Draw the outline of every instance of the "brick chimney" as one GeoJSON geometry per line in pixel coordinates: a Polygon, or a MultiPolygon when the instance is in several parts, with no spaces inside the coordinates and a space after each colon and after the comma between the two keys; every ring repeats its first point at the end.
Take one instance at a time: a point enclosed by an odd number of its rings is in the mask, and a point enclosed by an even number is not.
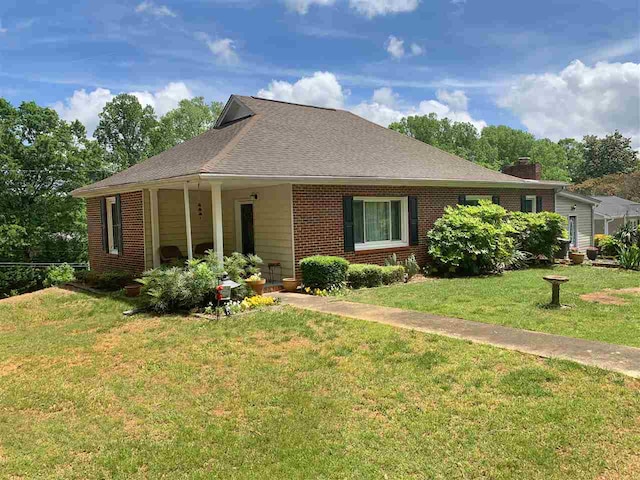
{"type": "Polygon", "coordinates": [[[502,168],[503,173],[520,178],[526,179],[541,180],[541,165],[538,163],[531,163],[531,159],[528,157],[520,157],[514,165],[508,165],[502,168]]]}

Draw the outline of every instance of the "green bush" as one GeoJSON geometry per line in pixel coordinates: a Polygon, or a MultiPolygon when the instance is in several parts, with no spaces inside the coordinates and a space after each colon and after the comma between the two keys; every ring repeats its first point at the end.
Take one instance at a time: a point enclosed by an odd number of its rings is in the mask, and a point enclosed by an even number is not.
{"type": "Polygon", "coordinates": [[[513,235],[516,240],[516,248],[522,251],[527,252],[535,256],[544,255],[549,259],[553,259],[555,254],[560,248],[557,238],[567,238],[568,234],[566,230],[566,226],[567,222],[566,218],[556,213],[548,212],[531,213],[515,212],[510,212],[507,217],[507,222],[513,227],[514,231],[513,235]]]}
{"type": "Polygon", "coordinates": [[[303,285],[312,289],[333,289],[343,287],[347,279],[347,270],[349,266],[349,262],[344,258],[331,256],[320,256],[318,255],[305,258],[300,261],[303,285]]]}
{"type": "Polygon", "coordinates": [[[26,266],[0,268],[0,298],[4,298],[37,290],[41,288],[45,277],[45,270],[26,266]]]}
{"type": "Polygon", "coordinates": [[[405,267],[400,265],[398,266],[386,266],[382,267],[382,282],[385,286],[394,283],[402,282],[404,279],[405,271],[405,267]]]}
{"type": "Polygon", "coordinates": [[[636,245],[632,245],[629,247],[625,247],[621,249],[618,259],[618,261],[624,269],[635,270],[640,270],[640,248],[636,245]]]}
{"type": "Polygon", "coordinates": [[[101,273],[89,270],[90,271],[81,271],[75,272],[75,279],[87,285],[101,290],[112,291],[116,291],[121,289],[128,284],[132,282],[134,277],[131,273],[122,271],[109,271],[101,273]]]}
{"type": "Polygon", "coordinates": [[[599,238],[598,244],[600,251],[603,256],[613,257],[617,257],[624,245],[618,240],[612,236],[608,235],[604,235],[599,238]]]}
{"type": "Polygon", "coordinates": [[[636,244],[640,246],[640,232],[637,225],[634,225],[628,222],[623,225],[614,233],[613,238],[618,241],[621,246],[626,247],[630,247],[636,244]]]}
{"type": "Polygon", "coordinates": [[[350,287],[356,289],[365,287],[370,288],[379,286],[383,284],[383,268],[403,268],[395,266],[386,267],[370,264],[352,264],[349,265],[347,277],[350,287]]]}
{"type": "Polygon", "coordinates": [[[45,278],[42,284],[46,287],[57,285],[73,281],[75,278],[75,272],[73,267],[66,263],[56,266],[48,267],[45,271],[45,278]]]}
{"type": "Polygon", "coordinates": [[[428,250],[433,269],[442,274],[480,274],[497,272],[503,270],[513,258],[515,251],[515,244],[512,236],[515,232],[513,227],[505,220],[506,212],[502,207],[482,200],[478,206],[464,206],[446,207],[444,215],[436,221],[433,228],[428,234],[428,250]]]}

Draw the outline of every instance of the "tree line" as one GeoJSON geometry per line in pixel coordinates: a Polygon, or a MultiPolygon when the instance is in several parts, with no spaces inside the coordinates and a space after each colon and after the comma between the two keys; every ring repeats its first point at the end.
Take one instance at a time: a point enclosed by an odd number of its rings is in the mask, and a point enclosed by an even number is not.
{"type": "MultiPolygon", "coordinates": [[[[78,121],[68,122],[60,118],[55,110],[27,101],[16,107],[0,97],[0,240],[0,262],[75,262],[87,260],[87,229],[84,202],[69,195],[73,189],[97,181],[187,140],[213,127],[224,106],[218,102],[207,103],[202,97],[181,101],[178,107],[159,117],[150,106],[143,106],[134,95],[120,94],[106,104],[99,116],[99,122],[92,138],[88,136],[85,127],[78,121]]],[[[411,116],[389,126],[395,130],[497,171],[524,155],[542,164],[544,179],[583,182],[638,171],[638,155],[631,147],[631,140],[616,132],[601,138],[586,135],[583,140],[565,139],[555,142],[545,139],[537,139],[529,133],[505,126],[488,126],[480,132],[470,123],[456,122],[432,114],[424,116],[411,116]]]]}

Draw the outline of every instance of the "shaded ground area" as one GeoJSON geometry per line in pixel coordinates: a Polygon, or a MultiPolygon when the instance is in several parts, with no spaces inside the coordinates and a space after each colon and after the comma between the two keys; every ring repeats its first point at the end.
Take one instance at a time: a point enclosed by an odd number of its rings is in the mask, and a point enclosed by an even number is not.
{"type": "Polygon", "coordinates": [[[625,304],[604,304],[585,300],[580,296],[610,289],[615,290],[640,288],[640,272],[598,268],[587,266],[557,266],[553,268],[540,268],[509,272],[496,276],[468,278],[436,279],[430,282],[412,283],[355,291],[347,296],[346,300],[425,312],[433,314],[554,334],[636,347],[640,347],[640,295],[628,292],[621,294],[625,304]],[[554,274],[565,276],[571,280],[561,286],[561,303],[572,307],[564,309],[543,308],[551,300],[551,287],[542,277],[554,274]]]}
{"type": "Polygon", "coordinates": [[[189,317],[121,316],[129,306],[119,298],[48,292],[0,306],[0,477],[103,478],[380,478],[631,478],[637,472],[640,435],[640,382],[620,375],[564,361],[544,359],[482,345],[367,322],[285,308],[215,322],[189,317]]]}

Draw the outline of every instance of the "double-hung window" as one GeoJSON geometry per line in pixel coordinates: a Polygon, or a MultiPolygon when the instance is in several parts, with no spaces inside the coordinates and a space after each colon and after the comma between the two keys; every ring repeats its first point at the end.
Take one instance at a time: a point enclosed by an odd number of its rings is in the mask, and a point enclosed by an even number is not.
{"type": "Polygon", "coordinates": [[[407,197],[394,198],[378,197],[354,197],[353,202],[353,225],[355,250],[363,250],[379,248],[390,248],[408,245],[408,216],[407,197]]]}
{"type": "Polygon", "coordinates": [[[537,198],[535,195],[531,196],[532,195],[527,195],[524,200],[524,207],[523,211],[527,213],[537,213],[537,198]]]}
{"type": "Polygon", "coordinates": [[[106,210],[107,243],[108,252],[112,254],[119,254],[120,234],[120,218],[116,197],[107,197],[105,202],[106,210]]]}

